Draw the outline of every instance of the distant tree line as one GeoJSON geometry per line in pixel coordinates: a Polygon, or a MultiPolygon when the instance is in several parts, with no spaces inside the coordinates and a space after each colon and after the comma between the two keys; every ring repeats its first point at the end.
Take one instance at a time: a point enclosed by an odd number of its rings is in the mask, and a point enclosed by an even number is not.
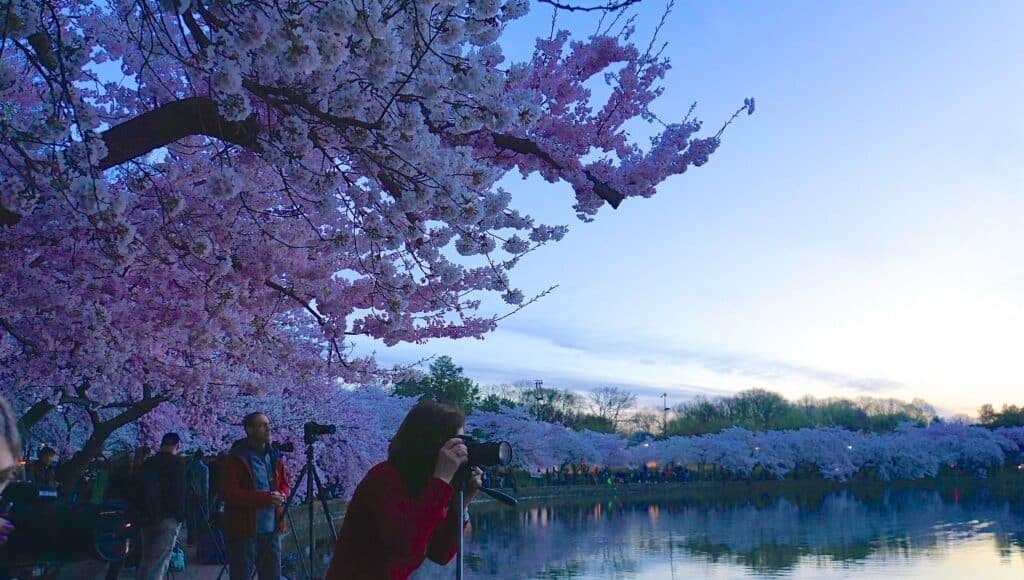
{"type": "Polygon", "coordinates": [[[667,421],[667,436],[683,435],[688,436],[715,433],[734,427],[740,427],[753,431],[789,430],[816,427],[839,427],[856,431],[881,433],[891,431],[903,422],[923,427],[936,419],[935,409],[923,399],[914,399],[910,403],[891,398],[860,397],[855,399],[837,398],[815,398],[807,395],[793,403],[776,393],[761,389],[752,389],[727,397],[712,399],[702,397],[674,406],[674,417],[667,421]]]}
{"type": "Polygon", "coordinates": [[[1024,426],[1024,407],[1019,407],[1016,405],[1003,405],[1001,411],[996,412],[991,404],[986,404],[979,408],[978,424],[990,428],[1024,426]]]}
{"type": "MultiPolygon", "coordinates": [[[[908,402],[893,398],[858,397],[854,398],[817,398],[808,396],[792,401],[777,393],[762,389],[750,389],[728,397],[710,398],[701,396],[677,405],[664,414],[661,408],[637,408],[637,396],[625,389],[613,386],[599,388],[585,395],[568,389],[545,386],[524,380],[509,384],[481,386],[465,375],[463,369],[447,356],[440,356],[429,367],[428,373],[396,383],[391,393],[402,397],[428,398],[457,406],[470,413],[474,411],[497,412],[503,407],[522,407],[536,420],[562,424],[576,431],[589,430],[601,433],[656,437],[691,436],[718,433],[737,426],[752,431],[766,431],[834,427],[870,433],[887,433],[904,423],[923,427],[940,420],[933,406],[919,397],[908,402]]],[[[1024,407],[1005,405],[997,412],[991,404],[979,408],[977,425],[991,428],[1024,426],[1024,407]]]]}
{"type": "Polygon", "coordinates": [[[588,430],[604,433],[611,433],[626,429],[630,411],[636,404],[636,395],[617,387],[602,387],[585,396],[567,389],[534,385],[527,381],[520,381],[512,385],[500,385],[481,387],[463,374],[463,369],[447,356],[441,356],[430,364],[428,374],[402,381],[394,385],[393,394],[406,397],[429,398],[436,401],[457,406],[467,412],[480,411],[497,412],[503,407],[526,407],[530,415],[541,421],[560,423],[575,430],[588,430]]]}

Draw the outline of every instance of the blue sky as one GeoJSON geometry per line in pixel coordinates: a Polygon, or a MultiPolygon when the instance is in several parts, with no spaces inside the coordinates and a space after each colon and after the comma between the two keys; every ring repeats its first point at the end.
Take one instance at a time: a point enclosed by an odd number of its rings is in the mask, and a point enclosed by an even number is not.
{"type": "MultiPolygon", "coordinates": [[[[556,292],[512,317],[484,341],[433,341],[426,345],[376,349],[381,361],[407,363],[425,356],[448,354],[482,384],[541,378],[548,385],[583,390],[608,383],[635,389],[646,405],[668,391],[670,405],[699,393],[715,396],[758,386],[787,395],[924,397],[945,413],[974,412],[980,404],[1023,403],[1024,368],[1019,350],[1024,341],[1024,196],[1022,192],[1024,3],[1018,2],[682,2],[676,5],[663,32],[673,64],[655,111],[664,119],[681,119],[692,100],[699,102],[698,115],[713,132],[749,95],[757,98],[757,113],[733,124],[710,164],[664,183],[655,198],[626,200],[618,210],[603,209],[595,223],[581,224],[573,216],[569,187],[534,181],[509,180],[517,205],[542,221],[570,225],[567,238],[530,256],[512,276],[527,293],[558,284],[556,292]]],[[[550,12],[535,6],[532,17],[511,30],[505,54],[522,59],[529,53],[528,32],[549,29],[550,12]]],[[[647,0],[639,13],[638,40],[644,43],[664,4],[647,0]]],[[[560,17],[560,24],[582,35],[593,29],[586,17],[560,17]]],[[[645,142],[651,130],[641,125],[634,135],[645,142]]]]}

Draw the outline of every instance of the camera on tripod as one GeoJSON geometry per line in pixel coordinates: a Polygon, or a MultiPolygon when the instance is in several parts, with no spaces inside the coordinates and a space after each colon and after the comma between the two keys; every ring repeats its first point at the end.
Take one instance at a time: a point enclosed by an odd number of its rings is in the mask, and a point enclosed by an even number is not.
{"type": "Polygon", "coordinates": [[[308,445],[314,443],[317,437],[324,435],[332,434],[336,433],[337,429],[335,425],[322,424],[310,421],[304,424],[303,428],[304,434],[304,442],[308,445]]]}

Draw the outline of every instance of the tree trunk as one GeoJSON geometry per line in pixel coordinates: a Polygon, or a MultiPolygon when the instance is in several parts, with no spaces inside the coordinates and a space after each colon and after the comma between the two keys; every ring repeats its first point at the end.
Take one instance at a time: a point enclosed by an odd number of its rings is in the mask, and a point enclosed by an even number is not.
{"type": "Polygon", "coordinates": [[[98,416],[91,413],[93,420],[93,430],[82,450],[75,454],[64,464],[60,478],[60,485],[64,496],[72,493],[79,480],[89,466],[103,451],[107,438],[120,428],[139,419],[167,399],[162,396],[145,398],[112,418],[104,421],[97,420],[98,416]]]}

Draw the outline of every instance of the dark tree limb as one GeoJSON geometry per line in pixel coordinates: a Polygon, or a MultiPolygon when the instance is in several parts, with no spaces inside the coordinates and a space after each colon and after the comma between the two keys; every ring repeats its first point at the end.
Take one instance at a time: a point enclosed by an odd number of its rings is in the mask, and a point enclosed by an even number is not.
{"type": "Polygon", "coordinates": [[[254,114],[244,121],[229,121],[220,116],[215,100],[207,97],[193,97],[168,103],[111,128],[102,134],[108,150],[108,156],[99,162],[98,169],[105,170],[141,156],[153,150],[192,135],[203,135],[228,142],[255,151],[260,151],[258,140],[259,125],[254,114]]]}
{"type": "MultiPolygon", "coordinates": [[[[495,145],[502,148],[522,154],[536,156],[552,167],[560,170],[564,168],[536,143],[528,139],[505,134],[496,134],[492,135],[495,145]]],[[[594,176],[588,171],[584,171],[587,178],[593,184],[595,193],[602,199],[616,209],[624,199],[624,195],[607,184],[594,176]]]]}
{"type": "Polygon", "coordinates": [[[51,411],[56,407],[48,400],[41,400],[36,403],[18,418],[18,428],[21,433],[26,433],[30,430],[51,411]]]}
{"type": "Polygon", "coordinates": [[[102,453],[107,439],[116,431],[122,427],[139,419],[167,400],[165,396],[153,396],[149,388],[144,388],[144,395],[142,399],[122,412],[109,419],[101,420],[97,412],[91,409],[89,414],[93,429],[83,448],[65,463],[66,469],[60,483],[63,490],[72,490],[79,479],[92,461],[102,453]]]}
{"type": "Polygon", "coordinates": [[[0,326],[13,336],[17,341],[28,347],[29,347],[38,352],[40,350],[37,343],[28,337],[18,332],[9,321],[4,318],[0,318],[0,326]]]}
{"type": "Polygon", "coordinates": [[[21,215],[15,213],[0,205],[0,226],[10,226],[15,225],[21,221],[21,215]]]}
{"type": "Polygon", "coordinates": [[[640,0],[623,0],[616,2],[611,2],[595,6],[584,7],[573,4],[568,4],[554,0],[539,0],[540,3],[550,5],[559,10],[587,12],[596,11],[615,12],[626,8],[632,5],[640,2],[640,0]]]}

